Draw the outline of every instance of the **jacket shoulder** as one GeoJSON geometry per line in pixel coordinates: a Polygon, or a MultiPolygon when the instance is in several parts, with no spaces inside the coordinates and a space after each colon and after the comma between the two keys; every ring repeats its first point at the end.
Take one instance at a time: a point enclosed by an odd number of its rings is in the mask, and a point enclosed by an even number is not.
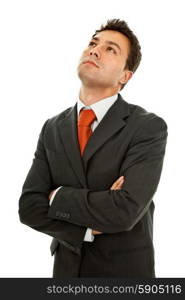
{"type": "Polygon", "coordinates": [[[48,125],[54,126],[52,125],[58,124],[58,122],[64,119],[73,108],[73,106],[70,107],[66,109],[60,113],[52,117],[47,120],[48,121],[48,125]]]}
{"type": "Polygon", "coordinates": [[[158,126],[166,129],[167,131],[167,124],[163,117],[153,112],[148,111],[144,108],[143,107],[132,103],[128,103],[130,114],[130,118],[136,123],[140,126],[137,127],[147,126],[158,127],[158,126]]]}
{"type": "Polygon", "coordinates": [[[41,139],[43,139],[43,136],[47,136],[54,133],[59,122],[63,120],[70,112],[74,107],[69,107],[60,113],[46,120],[43,125],[41,130],[40,135],[41,139]]]}

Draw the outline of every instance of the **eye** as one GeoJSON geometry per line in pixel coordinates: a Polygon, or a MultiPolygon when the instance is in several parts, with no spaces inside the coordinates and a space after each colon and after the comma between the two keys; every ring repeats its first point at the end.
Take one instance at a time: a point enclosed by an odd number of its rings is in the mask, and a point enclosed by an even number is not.
{"type": "Polygon", "coordinates": [[[92,41],[91,41],[88,46],[92,46],[96,45],[96,43],[92,41]]]}
{"type": "Polygon", "coordinates": [[[113,51],[114,54],[116,54],[116,53],[115,49],[109,46],[108,48],[107,46],[107,50],[112,51],[113,51]]]}

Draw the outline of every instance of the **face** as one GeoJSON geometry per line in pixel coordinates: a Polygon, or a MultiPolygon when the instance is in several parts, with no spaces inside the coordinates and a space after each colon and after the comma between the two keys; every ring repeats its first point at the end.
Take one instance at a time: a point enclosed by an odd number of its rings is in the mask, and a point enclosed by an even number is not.
{"type": "Polygon", "coordinates": [[[119,32],[111,30],[106,30],[96,34],[90,41],[87,47],[83,52],[80,59],[77,71],[78,71],[78,75],[82,82],[82,83],[93,87],[116,88],[120,89],[121,84],[125,83],[132,77],[132,72],[128,70],[125,70],[126,61],[129,53],[130,45],[129,39],[126,36],[119,32]]]}

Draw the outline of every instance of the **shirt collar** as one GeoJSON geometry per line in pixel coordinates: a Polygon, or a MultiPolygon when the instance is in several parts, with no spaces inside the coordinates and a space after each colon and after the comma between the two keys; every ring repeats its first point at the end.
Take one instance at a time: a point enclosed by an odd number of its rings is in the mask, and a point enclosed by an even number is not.
{"type": "Polygon", "coordinates": [[[82,102],[79,98],[77,102],[77,106],[78,118],[79,116],[80,111],[82,108],[87,109],[92,109],[96,115],[98,123],[99,122],[100,122],[109,109],[117,99],[118,95],[119,94],[115,94],[115,95],[103,99],[94,103],[89,106],[85,106],[83,102],[82,102]]]}

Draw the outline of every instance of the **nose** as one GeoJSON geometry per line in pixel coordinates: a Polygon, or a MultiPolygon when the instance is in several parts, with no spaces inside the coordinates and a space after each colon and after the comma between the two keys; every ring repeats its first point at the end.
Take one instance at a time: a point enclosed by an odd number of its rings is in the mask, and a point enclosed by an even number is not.
{"type": "Polygon", "coordinates": [[[89,56],[95,56],[98,60],[100,58],[101,54],[100,55],[100,50],[97,46],[95,47],[92,49],[91,49],[89,54],[91,55],[89,56]]]}

